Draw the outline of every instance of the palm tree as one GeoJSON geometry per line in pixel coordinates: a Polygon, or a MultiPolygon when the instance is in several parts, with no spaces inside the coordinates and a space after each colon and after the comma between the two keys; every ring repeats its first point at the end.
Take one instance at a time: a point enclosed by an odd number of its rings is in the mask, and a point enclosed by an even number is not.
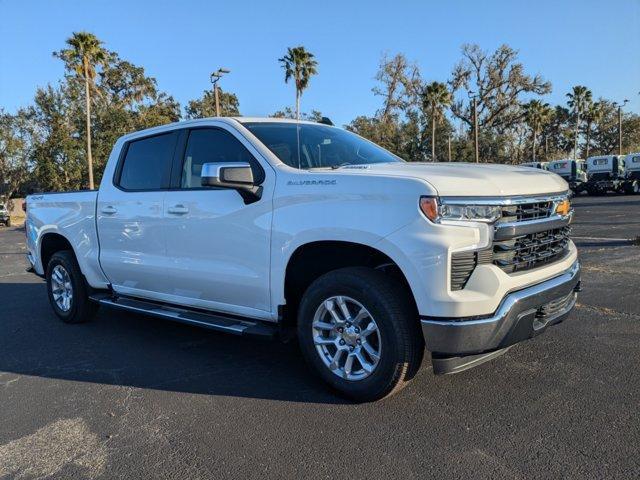
{"type": "Polygon", "coordinates": [[[451,93],[447,88],[446,84],[435,81],[425,87],[423,94],[423,106],[430,112],[432,127],[432,136],[431,140],[432,148],[432,160],[436,161],[435,150],[435,142],[436,124],[440,122],[444,117],[444,109],[450,105],[452,101],[452,97],[451,93]]]}
{"type": "Polygon", "coordinates": [[[591,126],[600,122],[604,116],[604,111],[602,102],[596,102],[590,103],[585,112],[586,132],[586,149],[585,158],[589,158],[591,135],[591,126]]]}
{"type": "Polygon", "coordinates": [[[532,160],[536,161],[536,150],[537,134],[550,120],[553,113],[548,103],[544,103],[538,100],[532,100],[524,105],[524,117],[527,124],[532,131],[532,160]]]}
{"type": "Polygon", "coordinates": [[[568,106],[571,108],[576,119],[574,138],[574,159],[577,157],[578,139],[580,120],[580,116],[587,108],[592,101],[592,92],[587,87],[578,85],[573,87],[572,92],[567,94],[568,100],[568,106]]]}
{"type": "Polygon", "coordinates": [[[94,86],[94,81],[96,74],[96,66],[105,62],[107,58],[107,51],[102,47],[102,43],[97,37],[91,33],[85,32],[74,32],[71,37],[65,41],[69,47],[53,54],[65,61],[67,68],[72,69],[76,74],[78,78],[84,81],[85,91],[86,119],[86,134],[87,154],[89,181],[89,188],[94,189],[93,168],[91,141],[91,90],[94,86]]]}
{"type": "Polygon", "coordinates": [[[293,77],[296,89],[296,119],[300,119],[300,98],[303,92],[308,86],[310,78],[317,73],[317,62],[314,58],[314,55],[306,50],[303,46],[293,47],[289,47],[286,55],[278,60],[282,65],[285,70],[285,84],[293,77]]]}

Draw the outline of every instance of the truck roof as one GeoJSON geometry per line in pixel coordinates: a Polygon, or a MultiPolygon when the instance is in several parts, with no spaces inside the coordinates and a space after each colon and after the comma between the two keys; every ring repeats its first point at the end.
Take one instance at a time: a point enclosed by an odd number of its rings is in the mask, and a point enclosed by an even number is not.
{"type": "MultiPolygon", "coordinates": [[[[267,117],[207,117],[205,118],[184,120],[150,128],[131,132],[122,136],[121,139],[125,140],[162,132],[169,131],[179,128],[183,128],[191,126],[205,125],[209,124],[213,121],[234,125],[246,123],[295,123],[315,125],[322,125],[317,122],[305,120],[299,120],[283,118],[267,117]]],[[[323,124],[323,126],[328,126],[323,124]]]]}

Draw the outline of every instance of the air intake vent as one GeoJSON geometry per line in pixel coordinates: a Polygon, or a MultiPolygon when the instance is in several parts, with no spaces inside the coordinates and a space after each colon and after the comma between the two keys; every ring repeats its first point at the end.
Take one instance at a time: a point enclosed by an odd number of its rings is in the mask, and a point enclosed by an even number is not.
{"type": "Polygon", "coordinates": [[[487,250],[462,252],[456,252],[452,254],[451,263],[451,283],[450,287],[452,291],[457,290],[462,290],[466,285],[477,264],[482,264],[491,263],[493,259],[493,253],[492,249],[485,249],[487,250]]]}

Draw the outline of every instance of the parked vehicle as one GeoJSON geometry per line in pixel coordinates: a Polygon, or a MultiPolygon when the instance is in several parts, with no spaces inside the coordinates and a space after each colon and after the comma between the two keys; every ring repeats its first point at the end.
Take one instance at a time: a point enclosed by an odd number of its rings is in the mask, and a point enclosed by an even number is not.
{"type": "Polygon", "coordinates": [[[603,195],[610,191],[617,192],[622,192],[624,188],[625,173],[624,168],[624,156],[613,155],[590,157],[586,159],[587,167],[587,183],[585,187],[589,195],[603,195]]]}
{"type": "Polygon", "coordinates": [[[548,170],[548,166],[549,162],[539,162],[535,161],[537,162],[526,162],[519,165],[523,166],[535,168],[546,170],[548,170]]]}
{"type": "Polygon", "coordinates": [[[0,204],[0,223],[5,225],[7,227],[11,226],[11,219],[10,214],[5,204],[1,203],[0,204]]]}
{"type": "Polygon", "coordinates": [[[625,157],[624,167],[625,165],[624,188],[626,194],[640,194],[640,153],[631,153],[625,157]]]}
{"type": "Polygon", "coordinates": [[[32,195],[27,198],[27,255],[36,273],[46,277],[50,303],[57,316],[67,323],[86,322],[101,304],[237,334],[290,337],[296,335],[304,356],[319,376],[340,393],[358,401],[377,400],[398,390],[417,373],[427,347],[435,373],[456,373],[500,355],[516,343],[535,336],[566,318],[576,302],[580,272],[576,247],[569,238],[570,208],[567,182],[550,172],[510,166],[482,164],[408,163],[355,134],[327,125],[278,119],[224,118],[187,121],[126,135],[115,142],[98,191],[32,195]]]}
{"type": "Polygon", "coordinates": [[[559,175],[568,182],[570,188],[574,194],[579,194],[585,189],[587,180],[586,166],[586,162],[582,160],[563,159],[549,162],[548,170],[559,175]]]}

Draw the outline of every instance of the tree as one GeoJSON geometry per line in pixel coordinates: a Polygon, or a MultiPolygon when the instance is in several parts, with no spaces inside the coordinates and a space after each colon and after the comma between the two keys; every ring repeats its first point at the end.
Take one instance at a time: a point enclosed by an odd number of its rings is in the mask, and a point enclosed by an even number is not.
{"type": "Polygon", "coordinates": [[[436,160],[435,150],[436,142],[436,124],[440,123],[444,116],[444,109],[451,104],[452,97],[445,83],[434,81],[426,86],[422,95],[424,108],[429,112],[431,119],[431,129],[432,133],[431,138],[431,144],[432,150],[431,155],[432,161],[436,160]]]}
{"type": "Polygon", "coordinates": [[[575,119],[574,142],[574,158],[577,158],[579,129],[581,120],[581,115],[588,107],[592,101],[592,93],[587,87],[578,85],[573,87],[572,92],[566,94],[569,99],[567,103],[571,110],[575,119]]]}
{"type": "Polygon", "coordinates": [[[378,71],[375,78],[380,84],[376,86],[372,89],[374,95],[383,97],[383,105],[382,110],[377,113],[383,121],[389,121],[394,114],[405,112],[411,105],[415,101],[420,83],[420,76],[418,67],[414,64],[410,63],[403,54],[397,54],[390,59],[386,54],[381,57],[378,71]]]}
{"type": "MultiPolygon", "coordinates": [[[[210,90],[204,90],[202,98],[189,101],[186,110],[186,117],[189,119],[212,117],[216,116],[215,97],[214,93],[210,90]]],[[[218,88],[219,100],[221,116],[240,116],[239,107],[239,100],[235,94],[223,91],[219,86],[218,88]]]]}
{"type": "Polygon", "coordinates": [[[375,78],[379,83],[372,90],[374,95],[382,97],[382,106],[374,116],[357,116],[346,128],[380,145],[395,154],[409,161],[415,161],[426,160],[425,149],[427,131],[423,106],[420,100],[421,82],[419,71],[416,65],[409,62],[404,55],[398,54],[390,58],[386,55],[382,56],[375,78]]]}
{"type": "MultiPolygon", "coordinates": [[[[319,122],[322,120],[323,116],[321,112],[313,109],[310,113],[303,112],[299,114],[299,119],[308,121],[319,122]]],[[[290,107],[286,107],[283,109],[275,112],[269,116],[272,118],[277,118],[296,119],[296,113],[290,107]]]]}
{"type": "Polygon", "coordinates": [[[66,42],[69,47],[54,53],[55,56],[61,59],[65,62],[65,68],[69,71],[74,71],[78,77],[84,81],[85,89],[86,127],[87,163],[88,161],[89,189],[94,189],[93,166],[91,143],[91,91],[94,86],[94,80],[96,76],[96,66],[106,61],[107,54],[102,46],[102,42],[93,34],[86,32],[74,32],[66,42]]]}
{"type": "Polygon", "coordinates": [[[544,145],[545,159],[548,160],[554,156],[560,155],[565,156],[570,152],[573,147],[573,134],[571,124],[571,114],[567,108],[557,105],[552,111],[549,122],[543,126],[542,131],[544,138],[544,145]]]}
{"type": "Polygon", "coordinates": [[[26,110],[21,109],[14,115],[6,113],[0,108],[0,204],[10,199],[26,184],[28,177],[28,164],[30,152],[30,146],[28,142],[27,130],[29,118],[26,110]]]}
{"type": "Polygon", "coordinates": [[[527,126],[531,129],[532,135],[532,160],[536,161],[536,145],[537,135],[541,128],[543,128],[550,120],[552,115],[552,111],[548,103],[544,103],[538,100],[532,100],[524,105],[524,116],[527,126]]]}
{"type": "Polygon", "coordinates": [[[523,65],[517,61],[518,52],[507,45],[502,45],[493,53],[489,55],[477,45],[464,44],[462,48],[463,59],[454,68],[449,82],[455,96],[456,92],[464,93],[464,97],[453,102],[451,109],[453,114],[471,128],[473,127],[473,113],[470,104],[466,101],[467,93],[473,91],[477,97],[478,125],[484,129],[495,129],[499,134],[521,120],[521,96],[526,93],[541,95],[551,93],[551,84],[539,75],[532,76],[525,74],[523,65]]]}
{"type": "Polygon", "coordinates": [[[585,135],[586,139],[585,152],[585,158],[589,157],[591,142],[592,125],[599,123],[604,115],[603,104],[599,101],[593,102],[588,105],[584,113],[585,127],[585,135]]]}
{"type": "Polygon", "coordinates": [[[83,78],[73,75],[67,75],[56,85],[38,89],[33,106],[29,107],[31,127],[29,131],[32,155],[30,165],[36,188],[42,190],[75,190],[87,187],[87,159],[82,147],[87,130],[91,131],[92,167],[96,186],[100,181],[103,169],[116,139],[127,133],[177,121],[181,115],[180,105],[169,95],[158,90],[155,79],[146,75],[144,69],[120,58],[116,53],[105,50],[105,58],[91,84],[91,115],[88,130],[86,124],[84,86],[83,78]]]}
{"type": "Polygon", "coordinates": [[[293,78],[296,90],[296,118],[300,119],[300,98],[303,92],[308,86],[311,77],[317,74],[317,62],[313,54],[309,52],[302,46],[294,47],[289,47],[286,55],[278,60],[282,65],[285,71],[285,84],[293,78]]]}

